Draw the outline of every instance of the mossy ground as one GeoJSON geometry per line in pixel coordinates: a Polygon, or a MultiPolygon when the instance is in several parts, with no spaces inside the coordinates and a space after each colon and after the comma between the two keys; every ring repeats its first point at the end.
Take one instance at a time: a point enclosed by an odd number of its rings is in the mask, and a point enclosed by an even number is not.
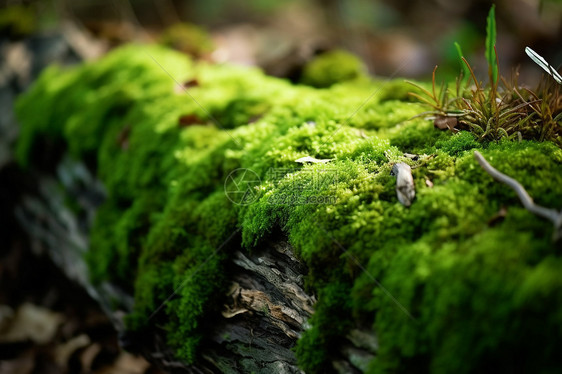
{"type": "Polygon", "coordinates": [[[562,367],[557,349],[562,341],[562,258],[551,240],[552,226],[522,208],[513,190],[492,180],[477,164],[471,151],[477,148],[493,166],[520,181],[539,205],[562,209],[562,150],[550,143],[524,142],[477,143],[470,133],[455,134],[435,130],[429,120],[408,120],[424,109],[408,99],[409,86],[400,81],[382,82],[362,76],[320,90],[265,76],[259,70],[191,63],[185,56],[159,47],[127,46],[98,61],[67,71],[51,66],[18,102],[17,109],[22,128],[17,154],[23,165],[33,162],[33,147],[44,141],[63,141],[72,155],[87,160],[107,187],[108,196],[91,231],[90,270],[94,280],[108,279],[135,290],[135,310],[128,320],[130,329],[138,330],[155,325],[168,330],[168,339],[180,358],[194,363],[209,315],[216,312],[228,278],[223,269],[232,247],[254,248],[271,232],[282,230],[310,271],[306,283],[319,297],[312,325],[295,347],[300,366],[310,372],[322,372],[336,340],[357,323],[374,326],[381,348],[370,369],[374,373],[406,372],[463,373],[512,367],[553,372],[562,367]],[[226,175],[238,168],[248,168],[262,180],[254,190],[257,200],[249,205],[234,205],[224,193],[226,175]],[[409,209],[398,203],[390,165],[399,160],[411,164],[418,196],[409,209]],[[336,198],[321,204],[279,204],[294,195],[336,198]],[[305,156],[334,159],[328,164],[301,165],[294,161],[305,156]],[[177,89],[168,73],[180,82],[198,82],[187,89],[196,101],[177,89]],[[176,293],[152,319],[148,318],[176,289],[176,293]],[[425,155],[415,162],[403,156],[404,152],[425,155]],[[503,206],[508,209],[504,219],[492,220],[503,206]],[[375,278],[396,298],[396,303],[375,283],[375,278]],[[330,178],[328,183],[318,183],[318,178],[330,178]]]}

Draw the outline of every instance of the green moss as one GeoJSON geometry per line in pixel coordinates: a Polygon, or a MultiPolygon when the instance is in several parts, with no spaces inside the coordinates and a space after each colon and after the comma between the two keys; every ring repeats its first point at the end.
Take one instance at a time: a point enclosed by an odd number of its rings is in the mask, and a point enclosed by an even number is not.
{"type": "MultiPolygon", "coordinates": [[[[432,372],[440,373],[484,371],[491,366],[499,369],[508,367],[513,359],[512,350],[503,347],[522,349],[534,333],[545,336],[549,335],[542,324],[527,320],[525,311],[520,309],[517,295],[534,263],[534,251],[545,251],[549,245],[548,240],[536,242],[528,233],[513,233],[500,226],[475,235],[461,242],[445,242],[440,245],[432,241],[421,240],[413,244],[401,246],[384,269],[375,264],[370,267],[375,274],[385,273],[384,279],[385,285],[394,295],[415,317],[413,321],[396,312],[396,306],[383,295],[373,294],[380,301],[373,306],[379,311],[375,324],[378,328],[381,348],[379,359],[373,367],[373,372],[386,372],[390,371],[409,372],[416,369],[421,358],[432,372]],[[399,276],[407,273],[412,275],[406,278],[399,276]]],[[[526,364],[529,371],[536,363],[536,357],[546,357],[551,361],[556,359],[552,353],[544,355],[539,348],[532,352],[527,351],[524,357],[531,357],[533,362],[526,364]]],[[[548,288],[553,287],[555,283],[551,282],[548,288]]]]}
{"type": "Polygon", "coordinates": [[[33,10],[28,7],[17,5],[10,5],[0,10],[0,29],[3,35],[8,35],[18,37],[29,35],[37,28],[37,23],[36,16],[33,11],[33,10]]]}
{"type": "Polygon", "coordinates": [[[320,88],[330,87],[333,84],[355,79],[364,75],[365,68],[361,60],[351,53],[341,50],[333,50],[325,53],[312,60],[304,67],[303,74],[301,81],[305,84],[320,88]]]}
{"type": "Polygon", "coordinates": [[[480,147],[479,143],[476,141],[476,137],[471,133],[463,131],[454,135],[447,139],[442,140],[438,140],[435,144],[436,148],[448,153],[448,154],[452,156],[456,156],[461,155],[464,151],[471,150],[475,149],[480,147]]]}
{"type": "Polygon", "coordinates": [[[560,281],[556,275],[560,252],[551,241],[552,225],[524,210],[512,189],[494,181],[476,162],[471,151],[478,148],[494,167],[519,180],[537,203],[560,210],[562,206],[562,151],[551,143],[521,142],[477,143],[470,133],[457,134],[436,130],[430,121],[412,118],[424,110],[405,95],[408,86],[402,81],[383,82],[362,77],[320,90],[264,76],[259,70],[191,63],[184,55],[158,47],[129,46],[118,50],[99,61],[65,71],[55,67],[47,69],[31,89],[19,99],[16,107],[22,126],[17,152],[22,164],[36,162],[35,146],[51,141],[63,142],[74,156],[87,160],[107,187],[108,199],[98,211],[87,258],[94,281],[107,279],[135,290],[135,309],[128,319],[129,329],[142,331],[157,326],[167,329],[168,341],[181,359],[194,363],[199,358],[197,349],[209,327],[204,324],[219,312],[228,280],[225,265],[233,248],[253,249],[275,230],[284,232],[309,270],[305,284],[319,297],[312,323],[295,348],[300,366],[310,372],[322,372],[348,329],[358,323],[372,325],[380,340],[380,351],[369,369],[373,372],[472,372],[511,366],[513,357],[527,357],[521,368],[546,371],[562,367],[556,353],[562,336],[560,281]],[[232,203],[224,189],[236,187],[226,177],[238,168],[251,170],[260,180],[251,190],[254,201],[246,206],[232,203]],[[413,169],[417,197],[409,209],[396,199],[395,178],[390,173],[394,162],[407,162],[413,169]],[[192,97],[175,89],[167,71],[180,82],[196,79],[198,85],[187,88],[192,97]],[[304,156],[331,159],[327,164],[301,164],[294,161],[304,156]],[[492,219],[503,206],[508,208],[504,219],[492,219]],[[420,154],[416,160],[405,157],[404,153],[420,154]]]}
{"type": "Polygon", "coordinates": [[[328,284],[319,291],[319,301],[316,305],[315,312],[310,321],[312,327],[305,332],[295,348],[301,368],[308,373],[322,373],[330,370],[329,364],[330,354],[337,354],[337,342],[339,337],[346,334],[353,325],[350,319],[350,308],[348,295],[349,291],[349,285],[344,282],[340,281],[341,282],[328,284]],[[333,324],[336,319],[339,323],[333,324]]]}
{"type": "Polygon", "coordinates": [[[180,51],[196,57],[200,57],[210,53],[214,48],[214,44],[207,32],[198,26],[192,24],[182,23],[177,23],[167,28],[160,37],[160,43],[166,46],[171,47],[180,51]]]}

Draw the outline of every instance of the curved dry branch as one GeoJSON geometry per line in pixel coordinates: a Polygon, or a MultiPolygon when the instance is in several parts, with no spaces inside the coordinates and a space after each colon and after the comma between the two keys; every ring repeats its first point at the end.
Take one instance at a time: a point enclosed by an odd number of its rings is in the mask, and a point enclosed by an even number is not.
{"type": "Polygon", "coordinates": [[[559,212],[553,209],[546,208],[535,204],[533,200],[522,185],[514,179],[500,172],[489,164],[485,158],[477,151],[474,151],[474,156],[482,168],[496,180],[509,186],[516,192],[525,209],[536,215],[550,220],[554,225],[553,239],[556,241],[562,238],[562,212],[559,212]]]}

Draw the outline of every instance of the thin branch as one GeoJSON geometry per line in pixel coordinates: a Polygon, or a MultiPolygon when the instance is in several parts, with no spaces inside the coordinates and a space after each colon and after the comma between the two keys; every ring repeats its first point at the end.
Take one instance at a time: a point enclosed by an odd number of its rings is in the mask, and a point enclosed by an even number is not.
{"type": "Polygon", "coordinates": [[[559,212],[553,209],[546,208],[535,204],[533,200],[522,185],[514,179],[500,172],[491,166],[478,151],[474,151],[474,156],[482,168],[496,180],[509,186],[516,192],[525,209],[536,215],[550,220],[554,225],[554,231],[553,235],[555,240],[562,238],[562,212],[559,212]]]}

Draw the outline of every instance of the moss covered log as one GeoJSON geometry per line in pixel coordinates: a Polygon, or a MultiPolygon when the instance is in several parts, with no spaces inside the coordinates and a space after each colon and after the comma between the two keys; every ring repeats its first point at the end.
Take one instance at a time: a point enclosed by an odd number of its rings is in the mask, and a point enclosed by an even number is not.
{"type": "MultiPolygon", "coordinates": [[[[229,263],[241,251],[251,253],[273,235],[282,233],[309,271],[304,280],[307,291],[317,296],[314,312],[294,349],[300,367],[308,373],[331,371],[331,357],[340,353],[342,338],[357,326],[368,327],[379,341],[377,355],[367,363],[357,363],[357,369],[374,373],[462,373],[496,371],[558,372],[562,367],[558,350],[562,341],[562,262],[560,246],[552,242],[552,225],[524,210],[512,189],[494,181],[478,164],[472,154],[476,148],[494,167],[519,181],[539,205],[562,210],[562,150],[551,143],[530,141],[478,143],[468,131],[455,134],[434,129],[433,123],[420,118],[409,120],[425,109],[407,98],[411,87],[399,80],[381,81],[359,74],[346,74],[339,83],[308,73],[328,88],[319,89],[269,77],[255,69],[194,63],[181,54],[157,46],[130,46],[114,51],[102,60],[67,70],[52,66],[16,104],[22,130],[16,153],[21,164],[30,166],[39,161],[46,144],[62,144],[71,156],[85,161],[107,188],[107,196],[90,231],[90,247],[87,258],[93,282],[109,281],[135,293],[134,311],[127,317],[128,329],[141,333],[155,326],[166,330],[167,344],[183,362],[196,365],[204,355],[205,340],[212,329],[212,319],[221,312],[232,283],[229,263]],[[417,197],[408,209],[397,200],[391,168],[397,161],[411,165],[417,197]],[[241,186],[231,172],[242,169],[254,174],[242,201],[227,194],[241,186]],[[301,164],[294,161],[307,156],[331,161],[301,164]]],[[[272,313],[265,303],[263,313],[272,313]]]]}

